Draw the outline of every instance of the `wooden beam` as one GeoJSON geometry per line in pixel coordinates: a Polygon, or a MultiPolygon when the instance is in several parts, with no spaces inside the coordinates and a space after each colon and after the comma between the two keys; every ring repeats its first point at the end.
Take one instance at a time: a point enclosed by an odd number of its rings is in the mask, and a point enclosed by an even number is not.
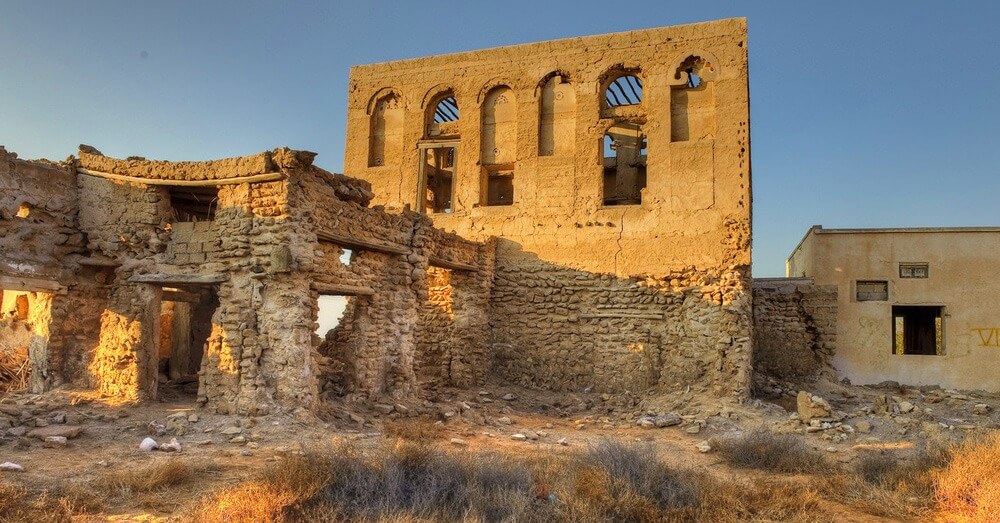
{"type": "Polygon", "coordinates": [[[660,313],[647,313],[625,312],[603,312],[601,313],[586,313],[578,315],[580,319],[608,319],[612,318],[621,319],[641,319],[664,320],[664,314],[660,313]]]}
{"type": "Polygon", "coordinates": [[[167,301],[193,303],[200,303],[202,298],[199,294],[176,290],[164,290],[162,293],[162,300],[167,301]]]}
{"type": "Polygon", "coordinates": [[[242,176],[222,179],[200,180],[158,179],[123,175],[101,172],[77,167],[77,172],[81,174],[120,181],[150,185],[183,186],[193,187],[216,186],[235,184],[277,181],[285,178],[285,174],[276,172],[242,176]]]}
{"type": "Polygon", "coordinates": [[[411,248],[369,240],[354,238],[330,231],[326,230],[317,230],[316,234],[319,240],[336,244],[343,247],[360,250],[366,250],[391,254],[409,254],[411,248]]]}
{"type": "Polygon", "coordinates": [[[374,295],[374,291],[371,287],[363,286],[341,285],[328,284],[313,282],[311,285],[313,289],[321,294],[330,295],[355,296],[369,296],[374,295]]]}
{"type": "Polygon", "coordinates": [[[166,286],[181,285],[206,285],[219,283],[228,281],[229,277],[225,274],[141,274],[130,277],[127,281],[135,283],[146,283],[166,286]]]}
{"type": "Polygon", "coordinates": [[[54,280],[35,278],[16,276],[8,276],[0,275],[0,289],[16,291],[33,292],[54,292],[58,294],[64,294],[68,291],[65,286],[54,280]]]}
{"type": "Polygon", "coordinates": [[[429,257],[429,264],[432,266],[454,270],[465,271],[476,271],[479,269],[477,266],[449,260],[434,256],[429,257]]]}
{"type": "Polygon", "coordinates": [[[116,267],[121,266],[121,262],[118,261],[111,258],[102,258],[86,257],[79,260],[79,265],[98,267],[116,267]]]}

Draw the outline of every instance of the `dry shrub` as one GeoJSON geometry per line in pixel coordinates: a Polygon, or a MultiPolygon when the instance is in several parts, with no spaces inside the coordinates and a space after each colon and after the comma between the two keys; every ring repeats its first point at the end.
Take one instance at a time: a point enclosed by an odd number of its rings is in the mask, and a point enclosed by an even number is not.
{"type": "Polygon", "coordinates": [[[698,481],[698,487],[701,494],[698,509],[692,520],[719,523],[768,522],[774,521],[822,523],[835,521],[834,517],[825,513],[821,506],[821,497],[815,489],[795,483],[767,480],[747,484],[734,479],[724,481],[707,476],[701,476],[698,481]]]}
{"type": "Polygon", "coordinates": [[[104,507],[100,496],[86,489],[72,486],[53,492],[45,490],[38,492],[31,491],[22,485],[7,481],[0,480],[0,521],[7,522],[29,521],[35,523],[64,522],[81,519],[73,517],[98,512],[104,507]]]}
{"type": "Polygon", "coordinates": [[[419,443],[426,443],[441,439],[445,433],[445,429],[443,425],[426,418],[409,418],[405,419],[388,421],[384,424],[384,432],[387,436],[401,439],[407,441],[419,443]]]}
{"type": "Polygon", "coordinates": [[[122,468],[108,473],[102,477],[100,483],[105,486],[125,494],[138,493],[144,493],[162,490],[189,481],[194,475],[194,468],[189,464],[178,459],[169,459],[169,460],[151,463],[135,468],[122,468]]]}
{"type": "Polygon", "coordinates": [[[763,470],[773,472],[796,473],[818,472],[828,469],[829,464],[823,456],[809,449],[800,437],[790,434],[775,434],[765,429],[758,429],[739,436],[717,440],[713,446],[717,448],[720,455],[725,458],[730,465],[734,467],[763,470]]]}
{"type": "Polygon", "coordinates": [[[946,465],[950,455],[946,447],[932,443],[919,449],[915,456],[907,456],[900,452],[888,451],[870,451],[859,454],[851,470],[827,476],[820,482],[820,486],[828,496],[841,502],[855,507],[871,515],[906,519],[925,516],[931,508],[933,497],[935,471],[946,465]]]}
{"type": "Polygon", "coordinates": [[[9,393],[24,390],[28,387],[31,367],[28,355],[28,349],[31,338],[31,332],[28,326],[11,318],[0,319],[0,396],[9,393]]]}
{"type": "Polygon", "coordinates": [[[292,456],[268,468],[255,477],[235,486],[223,489],[201,500],[194,509],[189,520],[204,523],[281,522],[290,520],[292,513],[304,502],[330,481],[332,470],[332,460],[316,454],[309,454],[302,456],[292,456]]]}
{"type": "Polygon", "coordinates": [[[968,438],[961,446],[956,449],[949,464],[935,474],[934,498],[941,518],[946,521],[961,522],[993,522],[1000,521],[1000,432],[994,432],[981,439],[968,438]]]}

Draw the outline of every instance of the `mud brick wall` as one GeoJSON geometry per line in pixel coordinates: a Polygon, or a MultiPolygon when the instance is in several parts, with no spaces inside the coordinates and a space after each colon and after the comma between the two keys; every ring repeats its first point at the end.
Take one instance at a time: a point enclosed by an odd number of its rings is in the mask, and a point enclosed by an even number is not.
{"type": "Polygon", "coordinates": [[[420,325],[417,341],[418,349],[416,363],[418,371],[422,376],[439,378],[447,372],[447,363],[445,359],[446,345],[454,334],[453,290],[451,283],[452,271],[435,267],[429,267],[427,273],[427,299],[421,302],[420,313],[420,325]]]}
{"type": "Polygon", "coordinates": [[[824,372],[832,372],[832,360],[836,347],[836,328],[838,291],[836,285],[814,285],[810,279],[766,279],[754,281],[753,290],[754,332],[754,366],[773,376],[787,378],[811,376],[824,372]]]}

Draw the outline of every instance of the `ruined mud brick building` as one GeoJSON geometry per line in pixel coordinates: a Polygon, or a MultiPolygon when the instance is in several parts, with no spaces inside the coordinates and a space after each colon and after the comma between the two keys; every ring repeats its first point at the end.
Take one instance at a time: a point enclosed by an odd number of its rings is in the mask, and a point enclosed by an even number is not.
{"type": "Polygon", "coordinates": [[[312,153],[282,149],[245,157],[203,162],[172,162],[109,158],[86,146],[64,163],[22,161],[6,151],[0,153],[0,281],[5,301],[29,303],[33,390],[68,384],[127,399],[153,399],[165,387],[197,372],[198,399],[223,412],[260,413],[279,408],[315,407],[325,398],[352,394],[369,398],[410,396],[427,380],[464,388],[492,381],[558,391],[632,392],[688,390],[741,400],[748,394],[751,373],[750,172],[746,20],[729,20],[555,41],[358,67],[351,69],[345,173],[337,176],[314,166],[312,153]],[[340,324],[323,337],[315,333],[320,296],[349,296],[340,324]]]}
{"type": "Polygon", "coordinates": [[[476,241],[499,237],[490,303],[490,355],[495,374],[507,382],[555,390],[645,391],[689,387],[742,397],[749,383],[751,330],[750,261],[751,198],[746,20],[729,20],[562,40],[355,67],[351,70],[345,172],[371,182],[376,202],[395,212],[408,208],[428,214],[437,226],[476,241]]]}
{"type": "MultiPolygon", "coordinates": [[[[171,377],[198,372],[198,397],[220,410],[251,413],[268,412],[276,405],[315,407],[324,376],[314,330],[319,294],[363,297],[352,311],[352,342],[339,347],[349,364],[336,376],[371,396],[385,393],[408,394],[416,386],[413,363],[422,300],[426,300],[429,264],[452,268],[464,273],[462,307],[455,307],[454,316],[472,331],[465,338],[485,344],[485,310],[492,253],[487,247],[434,229],[426,217],[412,212],[389,214],[367,206],[372,196],[366,183],[324,171],[312,165],[313,154],[283,149],[240,158],[203,162],[163,162],[109,158],[83,147],[78,157],[62,164],[21,161],[5,151],[0,152],[0,229],[3,250],[0,259],[0,284],[5,296],[27,297],[32,311],[32,389],[39,391],[67,383],[125,399],[150,399],[157,395],[160,357],[168,355],[171,377]],[[348,265],[340,261],[344,247],[356,249],[348,265]],[[166,302],[173,321],[162,329],[166,302]]],[[[476,376],[485,368],[482,361],[456,361],[457,374],[476,376]]]]}

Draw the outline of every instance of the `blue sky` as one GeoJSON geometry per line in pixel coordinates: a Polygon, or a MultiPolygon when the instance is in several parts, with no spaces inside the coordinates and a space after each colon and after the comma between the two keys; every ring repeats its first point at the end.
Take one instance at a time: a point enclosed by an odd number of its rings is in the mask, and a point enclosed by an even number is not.
{"type": "Polygon", "coordinates": [[[1000,141],[1000,2],[859,2],[569,2],[206,2],[0,1],[0,143],[24,157],[60,159],[75,153],[78,143],[90,143],[110,155],[173,159],[207,159],[252,153],[282,145],[319,152],[318,165],[340,172],[343,160],[347,76],[350,65],[542,40],[740,16],[749,17],[754,215],[754,275],[782,276],[784,259],[811,224],[844,227],[1000,225],[1000,169],[996,154],[1000,141]]]}

